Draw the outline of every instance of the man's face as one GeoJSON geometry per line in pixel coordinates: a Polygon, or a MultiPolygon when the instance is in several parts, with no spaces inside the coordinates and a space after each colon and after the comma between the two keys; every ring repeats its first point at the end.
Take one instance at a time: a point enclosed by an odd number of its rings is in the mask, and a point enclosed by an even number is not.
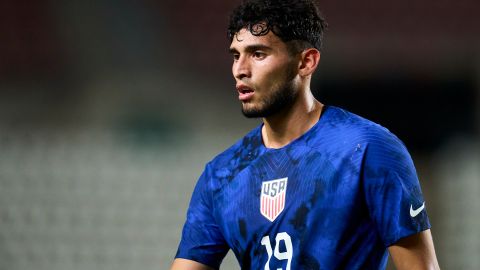
{"type": "Polygon", "coordinates": [[[242,112],[247,117],[267,117],[276,113],[287,107],[293,103],[298,93],[296,83],[298,62],[289,52],[286,44],[270,31],[267,35],[259,36],[255,36],[245,29],[241,29],[233,39],[230,48],[232,54],[234,59],[232,67],[232,72],[236,82],[236,86],[242,106],[242,112]]]}

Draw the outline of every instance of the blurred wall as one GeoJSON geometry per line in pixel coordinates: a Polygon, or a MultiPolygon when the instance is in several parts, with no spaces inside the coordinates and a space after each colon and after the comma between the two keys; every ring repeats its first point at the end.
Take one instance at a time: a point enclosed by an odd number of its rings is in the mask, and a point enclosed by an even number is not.
{"type": "MultiPolygon", "coordinates": [[[[124,1],[102,0],[91,2],[77,0],[65,1],[1,0],[0,8],[0,269],[167,269],[175,254],[191,192],[204,164],[260,122],[242,118],[230,70],[231,61],[225,32],[229,10],[239,2],[207,1],[124,1]]],[[[384,125],[400,137],[412,152],[424,191],[440,265],[446,269],[480,269],[480,239],[478,229],[480,218],[480,149],[479,145],[480,111],[480,61],[478,1],[388,1],[372,0],[367,2],[326,0],[319,3],[329,23],[321,64],[313,82],[314,93],[323,103],[340,106],[384,125]]],[[[239,269],[229,254],[223,269],[239,269]]]]}

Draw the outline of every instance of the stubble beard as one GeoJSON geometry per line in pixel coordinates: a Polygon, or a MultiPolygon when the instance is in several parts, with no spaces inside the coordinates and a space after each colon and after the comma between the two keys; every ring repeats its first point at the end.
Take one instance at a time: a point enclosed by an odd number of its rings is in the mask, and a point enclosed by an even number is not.
{"type": "Polygon", "coordinates": [[[271,116],[291,106],[295,101],[298,95],[298,89],[295,88],[294,80],[295,76],[293,70],[289,69],[287,72],[286,80],[275,88],[269,96],[267,96],[261,100],[259,105],[249,108],[242,104],[242,112],[245,117],[250,118],[263,118],[271,116]]]}

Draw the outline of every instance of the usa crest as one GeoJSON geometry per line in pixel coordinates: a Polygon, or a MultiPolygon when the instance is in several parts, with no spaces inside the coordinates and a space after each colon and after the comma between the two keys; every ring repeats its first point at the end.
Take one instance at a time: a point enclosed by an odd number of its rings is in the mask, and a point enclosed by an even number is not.
{"type": "Polygon", "coordinates": [[[282,178],[269,181],[262,182],[262,187],[260,199],[260,211],[262,215],[270,221],[273,222],[279,215],[284,209],[285,205],[285,201],[287,185],[288,178],[282,178]]]}

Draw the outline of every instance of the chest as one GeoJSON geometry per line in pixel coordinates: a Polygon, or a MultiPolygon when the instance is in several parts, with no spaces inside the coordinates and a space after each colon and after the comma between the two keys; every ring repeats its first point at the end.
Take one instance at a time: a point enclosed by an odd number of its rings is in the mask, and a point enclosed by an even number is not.
{"type": "Polygon", "coordinates": [[[260,243],[265,235],[275,235],[280,232],[286,232],[292,237],[301,238],[314,228],[318,229],[324,227],[326,233],[331,227],[340,220],[349,221],[352,210],[361,199],[360,162],[356,163],[350,159],[339,158],[333,159],[319,153],[309,152],[295,156],[287,153],[266,154],[239,172],[227,182],[223,183],[222,189],[214,195],[214,215],[217,220],[226,239],[232,248],[242,250],[253,248],[252,243],[260,243]]]}

